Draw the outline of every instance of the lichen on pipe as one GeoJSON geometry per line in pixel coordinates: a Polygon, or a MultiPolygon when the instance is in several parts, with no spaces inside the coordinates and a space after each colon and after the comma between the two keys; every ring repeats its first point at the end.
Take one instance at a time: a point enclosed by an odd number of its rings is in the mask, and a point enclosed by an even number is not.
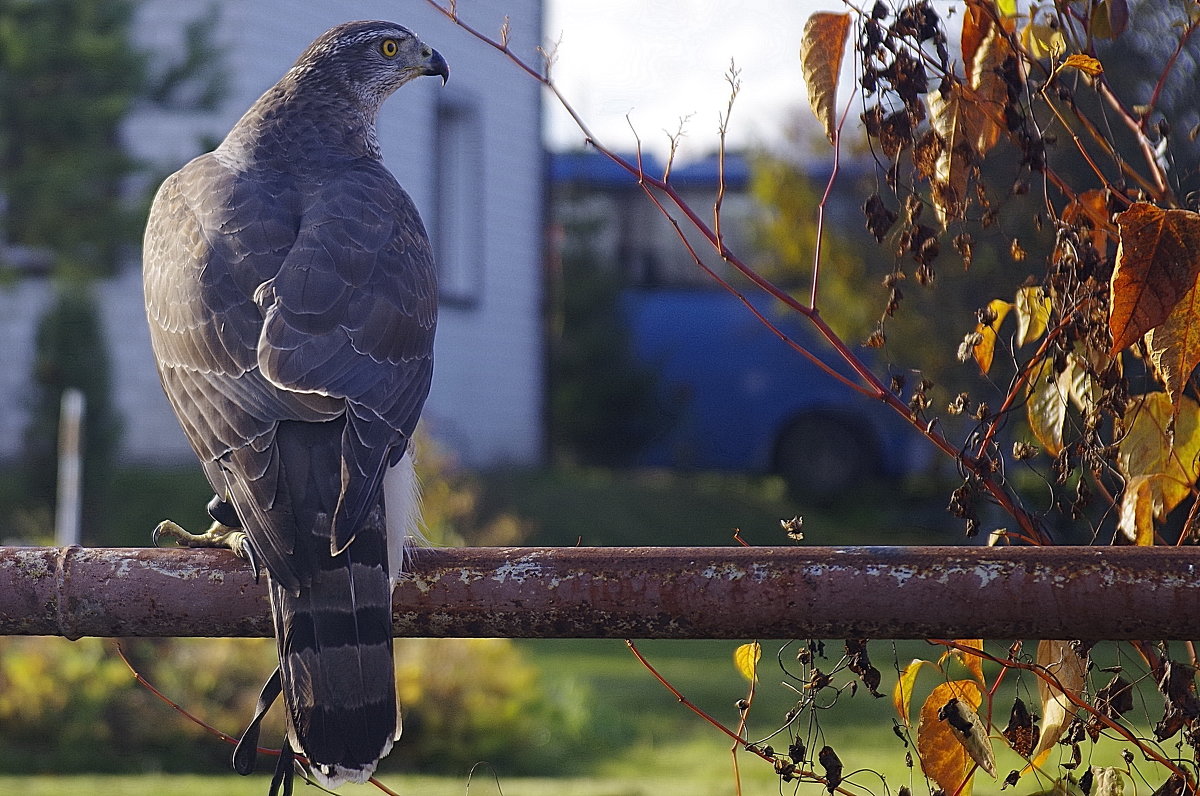
{"type": "MultiPolygon", "coordinates": [[[[1200,636],[1200,552],[1189,548],[769,547],[703,548],[462,548],[421,550],[393,596],[394,628],[398,635],[482,637],[731,638],[855,637],[880,638],[971,637],[1010,638],[1192,638],[1200,636]]],[[[0,634],[83,636],[270,636],[266,589],[255,581],[247,565],[224,550],[0,547],[0,634]]]]}

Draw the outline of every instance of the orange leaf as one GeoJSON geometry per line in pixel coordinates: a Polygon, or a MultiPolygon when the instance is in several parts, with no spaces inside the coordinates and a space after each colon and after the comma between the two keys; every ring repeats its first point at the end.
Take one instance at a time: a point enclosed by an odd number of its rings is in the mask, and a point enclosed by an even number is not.
{"type": "Polygon", "coordinates": [[[1108,196],[1104,190],[1093,189],[1079,194],[1064,209],[1062,218],[1064,223],[1077,229],[1088,226],[1092,229],[1091,240],[1093,246],[1101,255],[1105,253],[1110,237],[1115,238],[1117,234],[1116,228],[1112,222],[1108,207],[1108,196]]]}
{"type": "Polygon", "coordinates": [[[842,59],[850,22],[850,14],[842,13],[819,12],[813,14],[806,23],[801,42],[800,54],[803,76],[808,89],[809,103],[818,120],[823,124],[828,139],[833,143],[836,135],[836,97],[842,59]]]}
{"type": "Polygon", "coordinates": [[[1136,203],[1116,217],[1120,240],[1116,265],[1110,287],[1110,329],[1112,334],[1114,355],[1138,340],[1148,331],[1164,323],[1178,303],[1194,286],[1200,273],[1200,214],[1183,210],[1163,210],[1147,203],[1136,203]]]}
{"type": "Polygon", "coordinates": [[[979,155],[983,155],[995,145],[1002,131],[1004,103],[1007,99],[1008,88],[998,70],[1010,52],[1007,35],[994,22],[991,14],[979,0],[968,0],[963,19],[961,43],[966,84],[973,90],[973,101],[979,116],[976,135],[972,143],[979,155]]]}
{"type": "Polygon", "coordinates": [[[917,750],[922,769],[927,776],[932,779],[947,793],[957,793],[963,796],[970,796],[971,783],[967,780],[974,766],[974,762],[948,723],[939,719],[938,714],[952,698],[971,706],[971,710],[977,710],[982,702],[982,692],[974,681],[958,680],[938,684],[922,706],[917,732],[917,750]]]}
{"type": "Polygon", "coordinates": [[[1100,61],[1093,57],[1078,53],[1074,53],[1067,57],[1060,68],[1073,68],[1083,72],[1091,76],[1096,76],[1104,72],[1103,67],[1100,61]]]}
{"type": "Polygon", "coordinates": [[[978,324],[976,330],[981,337],[980,342],[973,348],[973,356],[982,374],[986,375],[990,369],[994,356],[995,345],[998,337],[998,331],[1005,317],[1013,307],[1012,303],[998,299],[994,299],[989,303],[989,307],[995,314],[995,320],[989,325],[978,324]]]}
{"type": "Polygon", "coordinates": [[[993,31],[993,25],[991,16],[981,0],[967,0],[964,11],[961,38],[961,46],[965,77],[968,82],[972,82],[975,78],[975,61],[976,55],[982,43],[993,31]]]}

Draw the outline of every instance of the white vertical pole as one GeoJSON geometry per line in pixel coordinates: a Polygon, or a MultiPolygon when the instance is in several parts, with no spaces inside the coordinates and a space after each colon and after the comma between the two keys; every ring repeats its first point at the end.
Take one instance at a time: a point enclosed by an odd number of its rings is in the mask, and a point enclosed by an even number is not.
{"type": "Polygon", "coordinates": [[[82,446],[82,427],[85,408],[85,396],[78,388],[68,388],[63,391],[60,409],[58,452],[57,499],[55,525],[56,544],[60,546],[78,545],[80,541],[82,446]]]}

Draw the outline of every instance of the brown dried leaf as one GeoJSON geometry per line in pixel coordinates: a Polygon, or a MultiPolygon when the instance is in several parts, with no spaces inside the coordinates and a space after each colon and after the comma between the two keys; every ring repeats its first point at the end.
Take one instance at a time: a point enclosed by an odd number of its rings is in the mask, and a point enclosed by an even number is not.
{"type": "Polygon", "coordinates": [[[1110,286],[1110,328],[1113,339],[1112,355],[1138,341],[1147,331],[1164,323],[1181,299],[1195,286],[1200,269],[1200,214],[1184,210],[1164,210],[1146,203],[1136,203],[1116,217],[1120,239],[1116,263],[1110,286]]]}
{"type": "Polygon", "coordinates": [[[938,714],[951,699],[956,699],[976,711],[982,702],[982,692],[977,684],[970,680],[957,680],[938,684],[922,706],[917,731],[917,750],[922,769],[927,777],[932,779],[947,793],[957,793],[963,796],[971,796],[971,783],[968,778],[975,764],[949,724],[939,719],[938,714]]]}
{"type": "Polygon", "coordinates": [[[834,144],[836,135],[837,90],[841,64],[850,23],[850,14],[844,13],[817,12],[810,16],[805,26],[801,42],[800,54],[803,76],[808,89],[809,103],[817,119],[822,123],[828,139],[834,144]]]}
{"type": "Polygon", "coordinates": [[[977,158],[975,143],[982,135],[983,117],[961,84],[955,83],[950,87],[949,96],[945,99],[939,91],[929,95],[932,128],[941,137],[942,145],[937,162],[935,178],[932,182],[934,204],[943,227],[964,216],[968,199],[968,181],[977,158]]]}
{"type": "Polygon", "coordinates": [[[1039,736],[1039,730],[1025,704],[1020,698],[1015,697],[1008,724],[1002,733],[1012,749],[1020,756],[1027,759],[1031,754],[1037,743],[1039,736]]]}
{"type": "Polygon", "coordinates": [[[1119,674],[1115,674],[1108,684],[1096,692],[1094,703],[1095,708],[1100,715],[1116,720],[1133,709],[1134,705],[1132,683],[1126,680],[1119,674]]]}

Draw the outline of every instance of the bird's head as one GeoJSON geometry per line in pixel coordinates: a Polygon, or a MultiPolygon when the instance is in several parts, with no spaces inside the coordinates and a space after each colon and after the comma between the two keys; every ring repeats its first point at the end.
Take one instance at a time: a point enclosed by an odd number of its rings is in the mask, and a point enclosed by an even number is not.
{"type": "Polygon", "coordinates": [[[376,110],[388,96],[405,83],[422,76],[441,76],[445,84],[449,74],[448,66],[443,56],[405,27],[393,23],[380,21],[358,21],[336,26],[320,36],[305,50],[291,70],[302,81],[312,80],[348,93],[369,110],[376,110]]]}

